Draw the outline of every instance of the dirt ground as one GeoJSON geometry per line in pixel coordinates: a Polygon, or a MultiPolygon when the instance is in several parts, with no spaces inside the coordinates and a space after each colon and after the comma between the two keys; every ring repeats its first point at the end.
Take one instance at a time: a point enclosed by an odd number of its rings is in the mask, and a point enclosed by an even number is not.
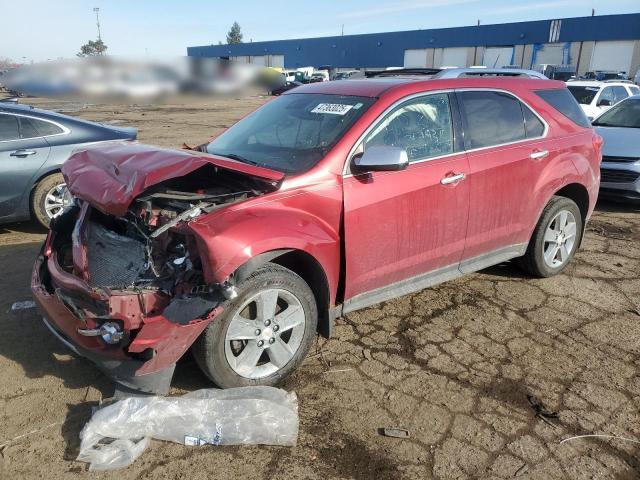
{"type": "MultiPolygon", "coordinates": [[[[296,448],[253,446],[191,448],[157,441],[128,469],[114,473],[88,473],[86,464],[74,461],[79,447],[78,433],[90,416],[91,409],[109,389],[109,381],[87,360],[73,357],[47,330],[35,309],[10,311],[12,303],[29,299],[30,267],[43,239],[43,231],[29,223],[0,226],[0,414],[0,478],[100,478],[136,479],[407,478],[533,478],[537,479],[640,478],[640,275],[640,208],[611,203],[599,203],[580,251],[564,275],[544,280],[528,278],[509,262],[449,283],[348,315],[338,321],[335,337],[329,341],[319,340],[311,355],[283,387],[299,396],[300,434],[296,448]],[[410,430],[409,440],[380,436],[379,428],[392,426],[410,430]],[[590,434],[612,435],[637,441],[598,438],[576,439],[560,444],[567,437],[590,434]],[[536,403],[559,417],[536,416],[536,403]]],[[[41,100],[30,103],[59,108],[83,118],[137,127],[141,141],[167,146],[201,143],[266,100],[258,96],[159,106],[77,106],[41,100]]],[[[177,367],[172,395],[211,386],[188,355],[177,367]]]]}

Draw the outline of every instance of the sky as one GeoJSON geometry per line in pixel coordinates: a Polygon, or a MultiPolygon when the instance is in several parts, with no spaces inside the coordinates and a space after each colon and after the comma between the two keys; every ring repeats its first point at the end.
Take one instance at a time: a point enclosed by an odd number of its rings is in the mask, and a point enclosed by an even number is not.
{"type": "Polygon", "coordinates": [[[108,53],[112,55],[170,57],[185,55],[187,46],[216,44],[225,40],[227,32],[234,21],[239,21],[246,42],[255,41],[340,35],[343,27],[345,34],[353,34],[475,25],[478,20],[485,24],[591,15],[591,9],[595,7],[596,15],[640,12],[640,0],[366,0],[239,0],[235,2],[210,0],[23,0],[7,2],[0,8],[3,20],[0,30],[0,59],[7,57],[17,62],[25,62],[74,57],[83,43],[98,37],[93,7],[99,7],[102,39],[108,46],[108,53]]]}

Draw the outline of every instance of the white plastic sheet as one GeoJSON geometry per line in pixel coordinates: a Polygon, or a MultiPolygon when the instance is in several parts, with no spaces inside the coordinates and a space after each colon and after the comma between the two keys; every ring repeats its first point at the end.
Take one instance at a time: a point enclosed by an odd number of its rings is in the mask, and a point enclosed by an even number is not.
{"type": "Polygon", "coordinates": [[[199,390],[180,397],[134,397],[120,400],[97,411],[80,433],[81,444],[78,460],[90,463],[90,470],[111,470],[126,467],[142,454],[148,445],[150,438],[170,441],[192,446],[211,445],[262,444],[292,446],[296,445],[298,430],[298,416],[296,395],[277,388],[256,386],[224,390],[212,389],[199,390]]]}

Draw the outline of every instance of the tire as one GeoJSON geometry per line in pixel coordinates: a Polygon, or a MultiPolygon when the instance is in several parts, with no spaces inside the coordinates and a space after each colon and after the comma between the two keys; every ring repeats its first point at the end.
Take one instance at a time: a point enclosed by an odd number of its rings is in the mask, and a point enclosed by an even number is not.
{"type": "Polygon", "coordinates": [[[545,207],[534,231],[525,254],[520,260],[520,266],[531,275],[544,278],[556,275],[563,271],[568,265],[580,244],[583,232],[583,222],[580,210],[575,202],[565,197],[554,196],[545,207]],[[563,215],[567,218],[565,227],[561,227],[563,215]],[[554,232],[549,234],[545,240],[545,236],[550,229],[554,232]],[[556,241],[550,241],[555,234],[556,241]],[[572,222],[576,228],[569,227],[572,222]],[[575,231],[571,237],[572,230],[575,231]],[[559,237],[558,233],[563,233],[559,237]]]}
{"type": "MultiPolygon", "coordinates": [[[[44,178],[36,185],[31,198],[31,209],[33,216],[39,224],[46,228],[48,228],[51,218],[52,218],[47,211],[47,206],[49,206],[51,212],[57,212],[57,209],[51,211],[51,204],[47,205],[47,195],[58,187],[65,186],[64,177],[59,173],[55,173],[44,178]]],[[[68,196],[68,194],[63,194],[63,197],[68,196]]],[[[67,198],[64,201],[71,199],[67,198]]]]}
{"type": "Polygon", "coordinates": [[[220,388],[227,388],[254,385],[276,385],[293,372],[301,363],[311,347],[316,335],[318,313],[314,295],[307,283],[300,277],[290,270],[275,264],[268,263],[252,274],[238,286],[238,297],[224,303],[224,311],[212,321],[194,344],[193,353],[197,363],[204,373],[220,388]],[[269,320],[269,315],[260,315],[259,302],[264,305],[265,310],[270,311],[268,305],[272,305],[273,292],[277,292],[276,316],[269,320]],[[303,312],[304,322],[289,329],[288,325],[300,321],[303,312]],[[256,354],[258,359],[255,366],[251,366],[256,354]],[[290,312],[288,321],[284,315],[277,315],[290,312]],[[292,357],[286,360],[290,352],[292,357]],[[288,346],[283,349],[283,342],[288,346]]]}

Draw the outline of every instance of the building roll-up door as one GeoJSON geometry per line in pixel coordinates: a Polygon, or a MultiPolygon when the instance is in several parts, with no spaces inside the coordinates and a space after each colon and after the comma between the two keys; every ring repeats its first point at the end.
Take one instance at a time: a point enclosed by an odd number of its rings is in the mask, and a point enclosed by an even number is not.
{"type": "Polygon", "coordinates": [[[266,66],[266,60],[265,56],[252,56],[251,59],[251,63],[255,65],[262,66],[266,66]]]}
{"type": "Polygon", "coordinates": [[[284,55],[271,55],[270,60],[270,65],[268,66],[279,68],[284,68],[284,55]]]}
{"type": "Polygon", "coordinates": [[[403,64],[405,68],[423,68],[427,67],[427,49],[409,49],[404,51],[404,64],[403,64]]]}
{"type": "Polygon", "coordinates": [[[553,44],[538,44],[534,45],[532,54],[531,67],[544,64],[551,65],[567,65],[571,63],[569,56],[570,48],[570,43],[557,43],[553,44]]]}
{"type": "Polygon", "coordinates": [[[514,53],[514,49],[513,45],[508,47],[486,47],[483,58],[483,65],[492,68],[500,68],[504,66],[512,65],[512,61],[514,53]]]}
{"type": "Polygon", "coordinates": [[[593,71],[598,70],[613,71],[630,73],[630,71],[633,53],[634,41],[603,41],[595,43],[591,59],[589,70],[593,71]]]}
{"type": "Polygon", "coordinates": [[[449,48],[436,49],[434,53],[434,67],[438,68],[441,67],[467,67],[467,55],[468,51],[467,47],[451,47],[449,48]]]}

